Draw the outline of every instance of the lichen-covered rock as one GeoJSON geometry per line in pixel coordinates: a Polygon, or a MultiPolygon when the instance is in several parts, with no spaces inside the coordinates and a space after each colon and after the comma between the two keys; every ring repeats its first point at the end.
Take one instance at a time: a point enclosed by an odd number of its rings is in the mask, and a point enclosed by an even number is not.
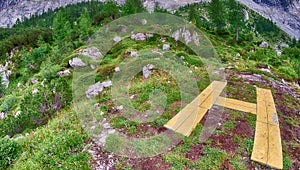
{"type": "Polygon", "coordinates": [[[269,46],[268,42],[264,41],[259,45],[261,47],[268,48],[269,46]]]}
{"type": "Polygon", "coordinates": [[[38,79],[36,78],[32,78],[31,81],[32,84],[34,84],[38,83],[38,79]]]}
{"type": "Polygon", "coordinates": [[[70,60],[69,61],[69,65],[74,68],[75,67],[82,67],[87,65],[81,60],[82,59],[75,57],[77,58],[74,58],[70,60]]]}
{"type": "Polygon", "coordinates": [[[138,34],[133,34],[131,35],[131,39],[133,39],[137,41],[142,41],[146,40],[146,35],[142,33],[136,33],[138,34]]]}
{"type": "Polygon", "coordinates": [[[60,71],[56,74],[59,76],[63,76],[62,77],[71,75],[71,74],[70,70],[63,70],[65,71],[60,71]]]}
{"type": "Polygon", "coordinates": [[[162,48],[162,50],[167,51],[170,49],[170,45],[168,44],[164,44],[162,48]]]}
{"type": "Polygon", "coordinates": [[[98,60],[102,55],[98,48],[94,47],[89,47],[91,48],[85,48],[80,50],[76,52],[78,54],[85,55],[89,57],[94,60],[98,60]]]}
{"type": "Polygon", "coordinates": [[[100,83],[102,82],[98,82],[93,85],[89,86],[89,87],[85,93],[87,98],[89,99],[89,98],[97,96],[100,92],[102,92],[104,88],[112,86],[112,82],[109,80],[107,81],[100,83]]]}
{"type": "Polygon", "coordinates": [[[144,79],[148,79],[149,75],[150,77],[151,71],[154,67],[154,65],[153,64],[149,64],[145,66],[144,65],[142,72],[143,70],[143,73],[144,79]]]}
{"type": "Polygon", "coordinates": [[[100,91],[101,92],[102,92],[104,87],[102,83],[100,82],[97,83],[93,85],[89,86],[88,90],[85,92],[87,98],[90,98],[98,95],[100,91]]]}

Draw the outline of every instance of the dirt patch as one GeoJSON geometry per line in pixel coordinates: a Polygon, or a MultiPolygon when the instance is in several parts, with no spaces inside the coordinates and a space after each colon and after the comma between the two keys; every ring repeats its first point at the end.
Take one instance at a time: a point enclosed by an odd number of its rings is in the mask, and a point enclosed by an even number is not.
{"type": "Polygon", "coordinates": [[[246,138],[254,137],[254,129],[247,123],[245,119],[240,119],[242,120],[237,121],[237,123],[234,129],[231,130],[232,133],[237,135],[239,136],[248,137],[246,138]]]}
{"type": "Polygon", "coordinates": [[[217,135],[214,134],[210,139],[212,139],[212,143],[210,145],[213,147],[218,148],[224,150],[228,153],[235,153],[236,149],[238,148],[238,144],[234,142],[233,137],[229,135],[223,135],[225,134],[217,135]]]}
{"type": "Polygon", "coordinates": [[[186,157],[192,161],[196,161],[202,156],[204,151],[203,144],[192,144],[189,151],[185,154],[186,157]]]}

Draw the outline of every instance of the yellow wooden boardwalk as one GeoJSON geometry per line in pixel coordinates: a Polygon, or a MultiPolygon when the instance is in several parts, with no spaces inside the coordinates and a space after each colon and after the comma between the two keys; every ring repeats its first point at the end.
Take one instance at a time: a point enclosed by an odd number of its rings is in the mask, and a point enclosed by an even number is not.
{"type": "Polygon", "coordinates": [[[217,105],[245,112],[248,112],[257,115],[254,145],[252,154],[251,159],[258,162],[269,165],[271,167],[279,169],[283,169],[282,153],[282,149],[279,125],[277,114],[274,102],[271,91],[265,89],[257,88],[257,104],[242,101],[223,97],[220,96],[227,83],[225,82],[214,81],[189,104],[184,108],[180,112],[164,125],[165,127],[181,134],[185,136],[189,136],[193,130],[201,120],[205,114],[214,104],[217,105]]]}

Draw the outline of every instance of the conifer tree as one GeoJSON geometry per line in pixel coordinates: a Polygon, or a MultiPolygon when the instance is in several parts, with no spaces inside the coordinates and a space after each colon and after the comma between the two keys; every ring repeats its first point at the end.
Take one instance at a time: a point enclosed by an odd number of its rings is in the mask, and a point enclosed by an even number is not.
{"type": "Polygon", "coordinates": [[[223,30],[225,28],[226,24],[225,14],[225,10],[223,2],[220,0],[213,0],[210,2],[209,9],[209,15],[211,20],[213,24],[217,29],[219,31],[223,30]]]}
{"type": "Polygon", "coordinates": [[[126,0],[126,1],[122,8],[124,14],[127,15],[137,13],[143,12],[145,9],[142,2],[140,1],[142,0],[126,0]]]}
{"type": "Polygon", "coordinates": [[[243,13],[240,7],[240,4],[235,0],[229,0],[228,3],[229,10],[228,14],[229,22],[230,23],[232,27],[234,27],[236,35],[236,42],[238,42],[239,34],[239,27],[242,25],[244,17],[243,13]]]}
{"type": "Polygon", "coordinates": [[[90,16],[87,9],[85,8],[83,13],[81,15],[79,19],[79,24],[80,34],[80,38],[82,39],[86,39],[89,35],[90,30],[92,25],[91,26],[91,22],[92,24],[90,16]]]}

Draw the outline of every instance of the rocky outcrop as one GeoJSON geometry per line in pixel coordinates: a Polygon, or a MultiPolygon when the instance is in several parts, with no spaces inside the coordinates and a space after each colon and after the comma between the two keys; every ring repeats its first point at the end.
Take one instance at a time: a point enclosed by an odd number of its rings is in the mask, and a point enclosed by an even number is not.
{"type": "Polygon", "coordinates": [[[300,39],[300,1],[296,0],[252,0],[254,1],[248,0],[237,0],[247,6],[264,17],[269,19],[276,23],[277,27],[278,26],[284,31],[292,37],[295,37],[296,39],[300,39]]]}

